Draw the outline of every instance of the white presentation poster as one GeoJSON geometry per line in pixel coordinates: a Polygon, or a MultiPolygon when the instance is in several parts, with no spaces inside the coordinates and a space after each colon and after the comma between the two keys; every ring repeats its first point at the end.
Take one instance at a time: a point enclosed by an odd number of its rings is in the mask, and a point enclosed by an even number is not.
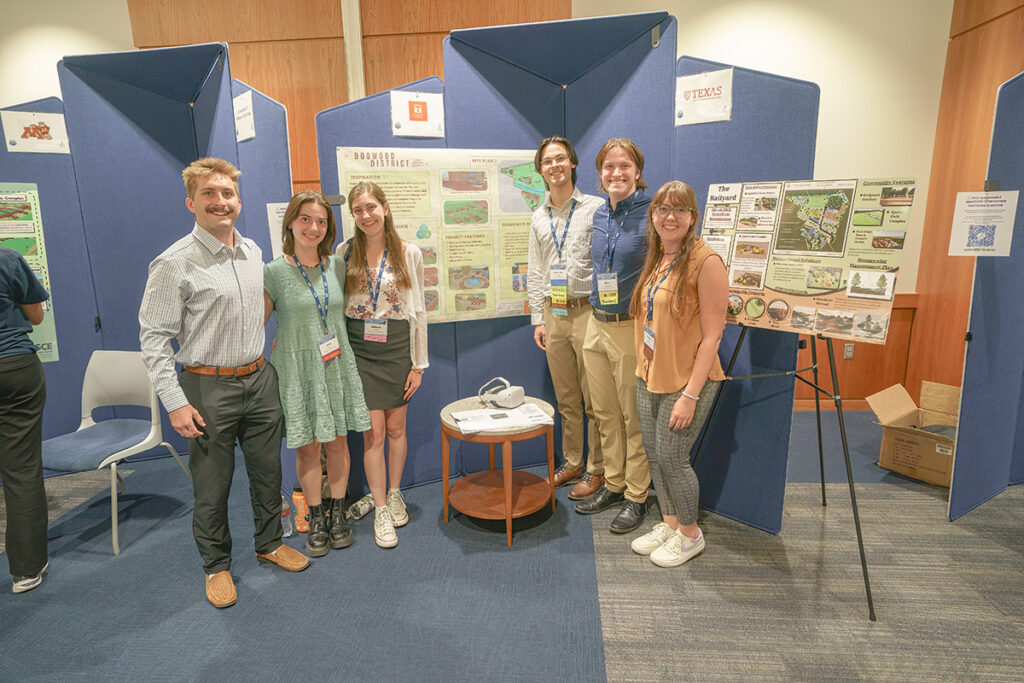
{"type": "Polygon", "coordinates": [[[958,256],[1009,256],[1019,193],[1017,190],[994,192],[961,192],[957,194],[950,236],[949,255],[958,256]]]}
{"type": "Polygon", "coordinates": [[[64,116],[56,113],[20,112],[16,111],[1,111],[0,115],[6,147],[8,152],[33,153],[49,153],[70,154],[70,151],[64,116]]]}
{"type": "Polygon", "coordinates": [[[283,202],[281,203],[267,203],[266,208],[267,214],[269,235],[272,248],[273,257],[276,258],[283,255],[282,242],[282,233],[283,219],[289,203],[283,202]]]}
{"type": "Polygon", "coordinates": [[[254,116],[252,98],[252,91],[249,90],[233,98],[233,105],[234,119],[236,131],[236,141],[239,142],[255,138],[256,133],[255,131],[254,116]]]}
{"type": "MultiPolygon", "coordinates": [[[[337,148],[340,192],[345,195],[356,182],[373,181],[384,190],[400,237],[421,247],[424,256],[426,301],[429,322],[442,322],[528,314],[527,281],[528,240],[532,212],[545,201],[545,185],[533,166],[534,150],[406,149],[402,148],[337,148]]],[[[346,225],[351,237],[352,222],[346,225]]]]}

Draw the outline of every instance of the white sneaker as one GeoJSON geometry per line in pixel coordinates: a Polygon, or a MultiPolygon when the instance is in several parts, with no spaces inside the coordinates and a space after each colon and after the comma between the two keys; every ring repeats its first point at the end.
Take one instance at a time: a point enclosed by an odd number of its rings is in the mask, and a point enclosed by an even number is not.
{"type": "Polygon", "coordinates": [[[641,555],[648,556],[655,550],[667,541],[673,535],[674,531],[668,524],[661,522],[655,525],[651,531],[633,540],[631,544],[631,549],[636,553],[641,555]]]}
{"type": "Polygon", "coordinates": [[[395,531],[394,520],[390,509],[385,505],[375,509],[374,531],[376,544],[383,548],[391,548],[397,546],[397,535],[395,531]]]}
{"type": "Polygon", "coordinates": [[[395,527],[401,527],[408,523],[409,517],[403,497],[399,489],[394,488],[387,491],[386,504],[392,515],[395,527]]]}
{"type": "Polygon", "coordinates": [[[661,567],[673,567],[681,565],[702,552],[705,546],[704,538],[702,533],[696,540],[685,536],[681,531],[677,530],[664,543],[650,554],[650,558],[653,563],[661,567]]]}
{"type": "Polygon", "coordinates": [[[32,576],[17,576],[13,577],[12,591],[16,594],[29,591],[39,586],[43,580],[43,574],[48,568],[48,561],[37,574],[32,576]]]}

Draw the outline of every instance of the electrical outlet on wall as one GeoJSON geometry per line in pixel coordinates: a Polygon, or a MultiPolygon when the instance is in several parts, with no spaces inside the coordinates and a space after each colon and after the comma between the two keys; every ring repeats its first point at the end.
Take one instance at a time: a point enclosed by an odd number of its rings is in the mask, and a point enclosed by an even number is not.
{"type": "Polygon", "coordinates": [[[843,359],[854,359],[854,343],[846,343],[844,346],[843,359]]]}

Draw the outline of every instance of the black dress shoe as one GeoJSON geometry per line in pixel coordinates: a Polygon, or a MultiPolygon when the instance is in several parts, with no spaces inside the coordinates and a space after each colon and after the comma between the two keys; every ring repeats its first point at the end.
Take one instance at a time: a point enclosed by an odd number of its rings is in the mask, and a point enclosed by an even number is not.
{"type": "Polygon", "coordinates": [[[640,503],[627,499],[621,506],[620,510],[611,523],[610,528],[610,532],[618,534],[623,534],[628,533],[638,528],[642,523],[646,514],[646,503],[640,503]]]}
{"type": "Polygon", "coordinates": [[[598,513],[615,506],[621,504],[624,499],[624,492],[613,492],[602,486],[599,490],[593,493],[582,500],[574,507],[577,513],[589,515],[598,513]]]}

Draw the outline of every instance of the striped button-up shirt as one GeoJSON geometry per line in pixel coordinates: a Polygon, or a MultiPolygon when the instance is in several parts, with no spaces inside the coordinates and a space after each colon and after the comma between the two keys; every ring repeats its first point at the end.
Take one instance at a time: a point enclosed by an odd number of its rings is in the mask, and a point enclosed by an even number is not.
{"type": "Polygon", "coordinates": [[[139,314],[141,351],[151,379],[165,409],[169,412],[188,404],[175,372],[175,361],[184,365],[239,366],[251,363],[261,355],[265,343],[262,252],[257,245],[234,230],[234,250],[228,247],[197,224],[190,234],[177,241],[150,263],[148,279],[139,314]],[[171,343],[173,338],[180,348],[175,355],[171,343]]]}
{"type": "Polygon", "coordinates": [[[550,296],[549,268],[553,263],[566,263],[568,295],[571,299],[590,296],[593,271],[593,264],[591,256],[592,222],[593,215],[603,200],[595,196],[583,194],[578,188],[574,188],[572,199],[560,207],[552,206],[549,194],[543,204],[532,214],[528,251],[528,291],[531,313],[531,323],[535,325],[544,324],[543,312],[545,299],[550,296]],[[571,209],[572,219],[565,239],[560,259],[551,228],[553,222],[557,239],[561,238],[571,209]]]}

